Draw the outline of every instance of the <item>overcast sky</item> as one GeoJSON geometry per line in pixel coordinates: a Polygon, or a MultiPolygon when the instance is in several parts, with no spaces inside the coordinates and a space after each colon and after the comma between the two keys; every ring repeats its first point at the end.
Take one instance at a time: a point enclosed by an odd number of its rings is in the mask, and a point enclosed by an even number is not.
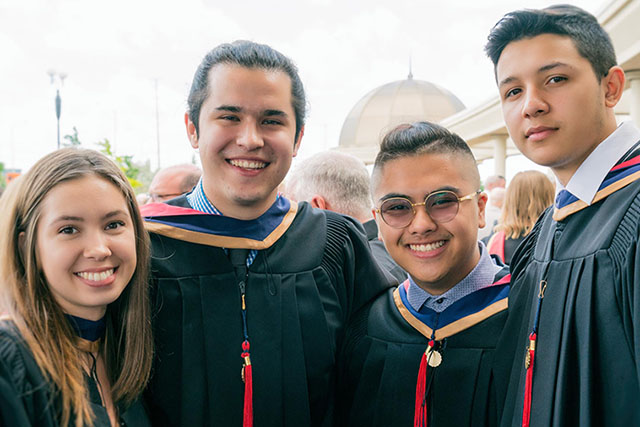
{"type": "MultiPolygon", "coordinates": [[[[482,50],[489,30],[503,14],[514,9],[543,7],[557,2],[545,0],[453,0],[447,3],[429,0],[362,1],[307,0],[268,2],[253,0],[223,2],[208,0],[183,0],[179,2],[120,0],[101,2],[89,0],[0,0],[0,51],[2,55],[0,70],[0,160],[9,168],[27,169],[40,157],[56,148],[55,88],[46,72],[50,70],[67,74],[62,91],[61,135],[70,134],[75,125],[85,146],[95,149],[94,142],[108,137],[118,154],[133,155],[136,161],[151,159],[152,168],[158,165],[157,142],[159,138],[161,167],[192,160],[194,153],[186,138],[183,120],[188,90],[195,70],[204,54],[217,44],[241,38],[269,44],[295,60],[306,88],[309,106],[306,130],[300,153],[301,158],[337,145],[343,121],[356,102],[374,87],[407,77],[411,57],[414,78],[431,81],[452,91],[469,108],[495,96],[492,67],[482,50]],[[156,121],[156,93],[158,100],[158,117],[156,121]]],[[[562,0],[597,14],[609,0],[562,0]]]]}

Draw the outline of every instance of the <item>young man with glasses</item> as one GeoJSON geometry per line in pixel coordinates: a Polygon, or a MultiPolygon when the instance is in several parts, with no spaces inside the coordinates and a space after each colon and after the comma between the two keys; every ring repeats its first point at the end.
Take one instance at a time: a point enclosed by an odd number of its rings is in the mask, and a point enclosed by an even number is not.
{"type": "Polygon", "coordinates": [[[510,277],[507,268],[492,258],[477,237],[478,228],[484,225],[484,210],[487,197],[480,190],[480,178],[472,152],[460,137],[437,125],[425,121],[397,127],[384,137],[374,165],[371,187],[375,206],[374,212],[385,246],[395,261],[409,273],[409,279],[375,301],[371,307],[362,311],[349,330],[342,356],[344,380],[342,418],[348,426],[429,425],[495,425],[497,412],[491,386],[491,369],[494,349],[505,320],[510,277]]]}

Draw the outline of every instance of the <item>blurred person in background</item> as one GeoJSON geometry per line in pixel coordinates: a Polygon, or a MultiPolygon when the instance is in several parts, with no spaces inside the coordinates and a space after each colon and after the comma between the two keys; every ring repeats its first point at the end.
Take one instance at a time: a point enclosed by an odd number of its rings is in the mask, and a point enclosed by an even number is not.
{"type": "Polygon", "coordinates": [[[488,193],[495,188],[505,188],[506,186],[506,180],[504,176],[500,175],[493,175],[491,176],[490,176],[485,180],[484,191],[488,193]]]}
{"type": "Polygon", "coordinates": [[[498,255],[506,264],[510,264],[512,256],[518,246],[533,227],[537,220],[544,210],[553,204],[554,194],[554,186],[544,173],[532,170],[518,173],[514,177],[507,188],[502,213],[495,232],[489,240],[488,247],[490,253],[498,255]]]}
{"type": "Polygon", "coordinates": [[[192,190],[198,182],[202,173],[200,169],[196,165],[190,164],[180,164],[171,166],[161,169],[155,174],[149,187],[149,202],[163,202],[179,196],[192,190]]]}
{"type": "Polygon", "coordinates": [[[478,234],[478,239],[483,241],[486,244],[494,231],[494,228],[497,224],[501,216],[503,205],[505,192],[505,188],[501,187],[495,187],[489,191],[488,197],[489,197],[485,211],[485,227],[479,229],[478,234]]]}
{"type": "Polygon", "coordinates": [[[328,151],[317,154],[298,163],[289,174],[286,181],[285,190],[287,196],[292,200],[309,202],[313,207],[329,210],[351,216],[359,221],[363,226],[372,251],[376,261],[400,283],[406,280],[407,274],[402,268],[398,266],[388,253],[378,235],[378,228],[372,213],[372,202],[370,190],[370,177],[364,162],[354,156],[336,151],[328,151]]]}
{"type": "Polygon", "coordinates": [[[502,204],[502,199],[500,196],[505,194],[499,190],[494,193],[500,200],[492,201],[492,192],[497,189],[503,189],[506,187],[506,179],[501,175],[491,175],[485,179],[483,191],[484,190],[488,197],[487,206],[485,210],[485,223],[484,227],[479,228],[478,235],[478,239],[484,241],[482,242],[487,243],[487,238],[493,233],[495,224],[500,215],[500,212],[502,204]]]}

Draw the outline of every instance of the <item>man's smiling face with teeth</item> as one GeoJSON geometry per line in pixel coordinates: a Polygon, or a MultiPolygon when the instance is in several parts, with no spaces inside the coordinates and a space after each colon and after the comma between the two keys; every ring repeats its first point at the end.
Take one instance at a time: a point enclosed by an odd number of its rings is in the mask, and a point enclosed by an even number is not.
{"type": "MultiPolygon", "coordinates": [[[[444,223],[433,222],[423,205],[414,207],[416,214],[410,224],[404,228],[393,228],[388,225],[374,212],[381,236],[388,251],[395,261],[406,270],[417,284],[428,292],[435,295],[442,294],[462,280],[476,265],[480,256],[477,240],[478,228],[484,224],[484,209],[487,195],[481,194],[460,203],[457,215],[451,220],[444,223]]],[[[441,190],[449,190],[461,197],[472,193],[478,189],[479,183],[470,170],[475,167],[473,161],[458,154],[445,154],[434,153],[401,157],[387,162],[383,167],[373,192],[377,207],[387,198],[398,197],[405,197],[413,203],[421,203],[429,193],[441,190]]]]}
{"type": "Polygon", "coordinates": [[[261,162],[254,162],[244,161],[234,160],[230,160],[229,163],[234,166],[246,169],[260,169],[264,168],[268,164],[261,162]]]}
{"type": "Polygon", "coordinates": [[[291,79],[285,72],[227,64],[217,64],[209,71],[209,95],[202,105],[199,120],[199,133],[186,114],[185,120],[191,145],[199,150],[203,169],[203,184],[206,196],[225,215],[240,219],[253,219],[265,212],[276,199],[278,185],[282,182],[298,149],[302,132],[296,142],[295,136],[296,124],[291,93],[291,79]]]}

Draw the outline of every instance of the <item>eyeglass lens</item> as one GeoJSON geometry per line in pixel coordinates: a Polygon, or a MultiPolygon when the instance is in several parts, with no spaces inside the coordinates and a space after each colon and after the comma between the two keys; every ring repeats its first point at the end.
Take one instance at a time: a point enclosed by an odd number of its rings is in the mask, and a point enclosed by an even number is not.
{"type": "MultiPolygon", "coordinates": [[[[458,198],[455,193],[446,191],[429,194],[424,204],[427,212],[433,221],[443,223],[452,220],[456,215],[458,210],[459,202],[458,198]]],[[[415,215],[412,203],[408,200],[403,198],[392,198],[383,202],[380,208],[382,218],[386,223],[392,227],[402,228],[410,224],[415,215]]]]}

